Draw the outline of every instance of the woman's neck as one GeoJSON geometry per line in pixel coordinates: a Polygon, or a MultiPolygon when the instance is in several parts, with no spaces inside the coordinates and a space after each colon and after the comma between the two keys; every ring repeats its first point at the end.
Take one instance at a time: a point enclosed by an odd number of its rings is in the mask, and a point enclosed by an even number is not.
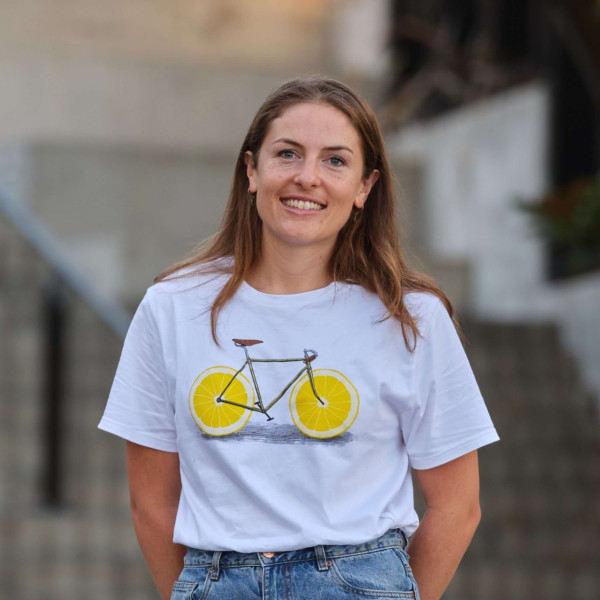
{"type": "Polygon", "coordinates": [[[261,257],[257,265],[251,270],[246,279],[248,284],[262,292],[272,294],[289,294],[300,293],[322,288],[328,285],[332,280],[328,270],[328,255],[312,248],[297,247],[291,251],[281,252],[274,248],[267,246],[262,249],[261,257]]]}

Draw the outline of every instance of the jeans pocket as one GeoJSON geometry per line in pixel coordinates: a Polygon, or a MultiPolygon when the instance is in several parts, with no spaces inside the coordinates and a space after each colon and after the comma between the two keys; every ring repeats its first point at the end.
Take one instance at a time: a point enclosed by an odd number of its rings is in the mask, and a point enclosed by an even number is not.
{"type": "Polygon", "coordinates": [[[407,577],[412,581],[415,593],[416,600],[419,600],[420,598],[417,582],[416,581],[409,562],[409,555],[406,550],[399,548],[394,548],[395,551],[401,562],[404,567],[405,573],[407,577]]]}
{"type": "Polygon", "coordinates": [[[173,586],[172,591],[171,600],[190,600],[193,593],[198,587],[197,583],[181,581],[176,581],[173,586]]]}
{"type": "Polygon", "coordinates": [[[410,558],[408,554],[405,549],[399,548],[394,548],[394,551],[400,560],[404,568],[407,575],[413,578],[412,570],[410,566],[409,559],[410,558]]]}
{"type": "Polygon", "coordinates": [[[411,600],[415,599],[415,590],[414,579],[403,561],[399,565],[398,556],[394,549],[389,548],[375,551],[338,557],[334,557],[331,562],[330,570],[333,580],[346,591],[360,597],[373,598],[401,598],[411,600]]]}
{"type": "Polygon", "coordinates": [[[184,567],[179,579],[174,583],[170,600],[204,600],[208,593],[211,583],[210,572],[208,568],[188,567],[184,567]]]}

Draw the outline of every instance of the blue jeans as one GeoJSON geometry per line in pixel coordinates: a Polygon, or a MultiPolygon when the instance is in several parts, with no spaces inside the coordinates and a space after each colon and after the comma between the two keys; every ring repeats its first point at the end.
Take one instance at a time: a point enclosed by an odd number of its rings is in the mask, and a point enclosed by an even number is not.
{"type": "Polygon", "coordinates": [[[171,600],[345,600],[389,598],[419,600],[419,593],[408,560],[406,551],[407,539],[400,530],[391,530],[379,538],[359,545],[337,546],[322,546],[280,553],[248,553],[203,551],[189,548],[185,557],[184,568],[178,580],[174,585],[171,600]]]}

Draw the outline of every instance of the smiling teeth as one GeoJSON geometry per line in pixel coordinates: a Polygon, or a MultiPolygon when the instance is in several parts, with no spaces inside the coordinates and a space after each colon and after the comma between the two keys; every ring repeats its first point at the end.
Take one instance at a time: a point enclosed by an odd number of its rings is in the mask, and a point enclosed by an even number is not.
{"type": "Polygon", "coordinates": [[[287,206],[296,208],[302,210],[321,210],[325,207],[317,203],[310,201],[305,201],[294,199],[285,199],[281,202],[287,206]]]}

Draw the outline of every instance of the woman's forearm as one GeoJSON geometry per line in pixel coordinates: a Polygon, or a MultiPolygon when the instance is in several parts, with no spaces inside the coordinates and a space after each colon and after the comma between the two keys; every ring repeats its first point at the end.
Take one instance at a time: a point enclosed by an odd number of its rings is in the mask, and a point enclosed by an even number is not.
{"type": "Polygon", "coordinates": [[[127,451],[127,462],[132,518],[138,541],[148,564],[154,581],[163,600],[170,599],[172,587],[183,567],[183,558],[186,548],[173,542],[173,533],[181,490],[181,482],[179,468],[179,457],[177,453],[161,451],[133,443],[128,441],[126,445],[127,451]]]}
{"type": "Polygon", "coordinates": [[[480,519],[479,504],[465,510],[442,510],[428,509],[423,518],[409,545],[410,563],[416,580],[419,586],[421,600],[439,600],[450,582],[472,538],[480,519]]]}
{"type": "Polygon", "coordinates": [[[133,522],[138,541],[149,567],[153,579],[162,600],[168,600],[171,596],[172,587],[183,567],[183,558],[186,550],[185,546],[173,543],[172,539],[176,513],[176,507],[171,507],[145,510],[138,507],[132,506],[132,512],[133,522]]]}

